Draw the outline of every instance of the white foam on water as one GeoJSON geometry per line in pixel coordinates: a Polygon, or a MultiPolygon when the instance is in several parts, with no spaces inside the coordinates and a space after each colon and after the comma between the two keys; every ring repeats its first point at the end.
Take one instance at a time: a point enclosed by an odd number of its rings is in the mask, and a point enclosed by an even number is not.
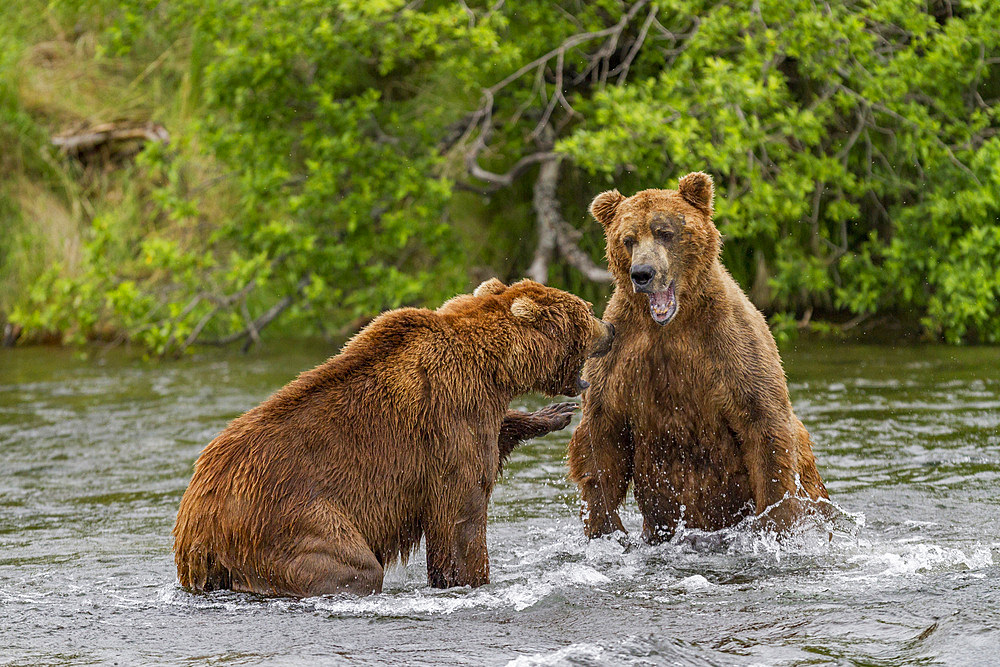
{"type": "Polygon", "coordinates": [[[270,607],[276,609],[281,609],[283,604],[288,605],[292,604],[291,600],[273,599],[264,604],[260,603],[258,597],[229,591],[218,591],[210,593],[196,595],[184,590],[176,582],[159,588],[155,596],[160,604],[171,606],[191,607],[201,609],[211,609],[248,614],[266,613],[270,607]]]}
{"type": "Polygon", "coordinates": [[[465,587],[440,590],[425,587],[417,590],[403,593],[374,595],[363,598],[339,597],[309,599],[317,611],[343,615],[377,616],[388,615],[448,615],[460,610],[475,609],[509,609],[520,611],[530,608],[559,590],[578,586],[597,588],[611,582],[611,578],[591,567],[580,563],[567,563],[537,578],[511,577],[477,589],[465,587]]]}
{"type": "Polygon", "coordinates": [[[671,588],[689,593],[700,592],[707,591],[717,587],[716,585],[711,583],[703,575],[692,575],[676,582],[671,588]]]}
{"type": "Polygon", "coordinates": [[[991,548],[976,544],[968,554],[961,549],[925,543],[908,543],[896,545],[903,548],[898,552],[890,550],[866,554],[860,554],[850,558],[849,562],[859,565],[867,569],[875,569],[879,571],[866,576],[885,577],[896,577],[951,569],[961,566],[970,571],[974,571],[989,567],[995,564],[991,548]]]}
{"type": "Polygon", "coordinates": [[[528,609],[550,596],[574,589],[602,590],[615,581],[635,576],[637,566],[646,556],[639,552],[625,554],[625,548],[617,542],[606,540],[588,540],[578,533],[561,526],[557,529],[547,528],[539,539],[544,540],[538,548],[519,549],[494,559],[491,584],[478,588],[461,587],[439,590],[427,586],[422,563],[416,560],[404,567],[393,568],[387,576],[383,593],[360,598],[348,596],[310,598],[302,601],[276,598],[257,605],[251,602],[262,598],[223,591],[202,595],[192,595],[173,583],[157,589],[156,601],[161,604],[240,610],[294,611],[313,610],[320,613],[350,616],[403,616],[450,615],[463,610],[507,609],[517,611],[528,609]]]}
{"type": "Polygon", "coordinates": [[[539,653],[528,656],[520,656],[507,662],[507,667],[538,667],[555,666],[565,664],[579,664],[583,661],[600,661],[605,651],[599,646],[593,644],[580,643],[571,645],[550,653],[539,653]]]}
{"type": "Polygon", "coordinates": [[[551,583],[582,585],[591,586],[601,584],[606,584],[612,582],[611,578],[591,567],[586,565],[570,563],[564,566],[548,577],[551,583]]]}
{"type": "MultiPolygon", "coordinates": [[[[797,592],[855,589],[862,580],[865,586],[897,586],[900,577],[959,569],[973,573],[995,565],[994,550],[1000,550],[1000,544],[958,548],[938,545],[909,536],[890,541],[883,536],[861,537],[866,517],[839,510],[832,520],[810,515],[794,532],[781,538],[761,530],[754,519],[715,533],[681,528],[670,542],[650,547],[633,536],[618,535],[596,540],[585,539],[574,521],[529,526],[521,535],[516,547],[494,548],[491,584],[478,588],[433,589],[426,585],[424,564],[416,561],[392,571],[382,594],[359,598],[347,596],[312,598],[305,600],[269,599],[224,592],[193,596],[172,584],[157,589],[157,603],[249,613],[309,613],[355,617],[448,616],[462,611],[491,610],[525,611],[548,600],[579,599],[581,591],[671,602],[679,595],[724,595],[730,587],[720,575],[738,568],[767,587],[783,590],[792,585],[797,592]],[[805,568],[814,572],[811,586],[794,575],[805,568]],[[781,575],[787,569],[796,583],[781,575]]],[[[516,658],[526,660],[573,660],[558,653],[516,658]]]]}
{"type": "Polygon", "coordinates": [[[432,589],[424,589],[396,595],[375,595],[362,598],[339,597],[327,598],[312,598],[304,602],[313,605],[316,611],[339,615],[368,616],[430,615],[448,615],[457,611],[476,608],[485,609],[509,608],[518,611],[529,608],[553,591],[551,584],[532,586],[525,584],[513,584],[498,589],[486,590],[493,587],[476,589],[456,588],[439,591],[432,589]]]}

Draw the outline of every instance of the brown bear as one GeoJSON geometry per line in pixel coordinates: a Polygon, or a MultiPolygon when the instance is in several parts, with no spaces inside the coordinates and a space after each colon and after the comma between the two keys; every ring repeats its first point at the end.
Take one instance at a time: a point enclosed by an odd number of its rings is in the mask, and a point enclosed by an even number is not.
{"type": "Polygon", "coordinates": [[[486,543],[487,504],[504,459],[520,439],[567,425],[569,414],[565,405],[526,415],[506,409],[512,398],[529,391],[576,396],[583,387],[581,373],[586,358],[609,350],[614,329],[594,317],[590,305],[575,296],[526,280],[508,287],[493,278],[471,294],[454,298],[436,311],[408,308],[384,313],[350,340],[338,355],[297,378],[260,405],[235,420],[202,451],[177,516],[174,551],[180,584],[195,591],[225,588],[268,595],[309,596],[338,593],[368,594],[381,591],[384,566],[408,557],[426,535],[428,582],[435,587],[488,584],[489,567],[486,543]]]}
{"type": "Polygon", "coordinates": [[[616,286],[603,317],[617,330],[615,346],[607,356],[587,362],[584,377],[592,386],[583,395],[582,419],[570,442],[570,476],[582,493],[585,533],[592,537],[623,529],[617,513],[631,481],[644,521],[643,537],[651,543],[671,538],[678,525],[712,531],[737,524],[746,517],[765,513],[761,525],[782,533],[814,499],[829,497],[817,470],[808,433],[792,411],[780,356],[765,320],[720,262],[720,235],[712,220],[714,191],[712,178],[704,173],[691,173],[680,179],[677,190],[648,189],[627,198],[614,189],[596,196],[589,210],[605,229],[607,258],[616,286]]]}

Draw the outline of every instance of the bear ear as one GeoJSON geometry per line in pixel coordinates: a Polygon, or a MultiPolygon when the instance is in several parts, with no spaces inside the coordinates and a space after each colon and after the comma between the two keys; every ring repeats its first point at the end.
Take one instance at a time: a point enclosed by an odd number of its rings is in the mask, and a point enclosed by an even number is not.
{"type": "Polygon", "coordinates": [[[483,282],[474,290],[473,295],[477,297],[488,295],[494,295],[499,294],[506,290],[507,286],[503,284],[500,280],[494,277],[483,282]]]}
{"type": "Polygon", "coordinates": [[[530,322],[536,321],[541,316],[541,307],[534,301],[527,297],[518,297],[511,303],[511,313],[517,318],[530,322]]]}
{"type": "Polygon", "coordinates": [[[684,176],[679,180],[678,187],[679,194],[691,205],[710,216],[713,214],[714,184],[711,176],[703,172],[693,172],[684,176]]]}
{"type": "Polygon", "coordinates": [[[613,219],[618,206],[626,199],[616,188],[599,194],[593,201],[590,206],[590,212],[596,220],[606,227],[613,219]]]}

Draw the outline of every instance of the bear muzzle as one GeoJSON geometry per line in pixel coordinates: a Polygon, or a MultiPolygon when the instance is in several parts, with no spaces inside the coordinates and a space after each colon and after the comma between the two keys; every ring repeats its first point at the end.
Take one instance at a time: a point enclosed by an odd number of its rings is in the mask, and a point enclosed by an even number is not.
{"type": "Polygon", "coordinates": [[[648,293],[650,308],[650,313],[653,320],[662,326],[667,324],[673,319],[677,312],[678,307],[675,288],[675,282],[672,279],[666,290],[648,293]]]}

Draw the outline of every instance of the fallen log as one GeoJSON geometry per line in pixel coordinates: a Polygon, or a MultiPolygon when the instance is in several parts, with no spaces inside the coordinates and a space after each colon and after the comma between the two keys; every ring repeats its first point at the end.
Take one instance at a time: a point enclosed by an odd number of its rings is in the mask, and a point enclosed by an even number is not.
{"type": "Polygon", "coordinates": [[[141,148],[144,143],[152,141],[168,144],[170,137],[165,127],[157,123],[150,122],[141,124],[113,122],[95,125],[80,130],[61,133],[52,137],[52,142],[63,154],[77,158],[85,162],[91,162],[95,154],[107,159],[118,159],[135,155],[141,148]]]}

